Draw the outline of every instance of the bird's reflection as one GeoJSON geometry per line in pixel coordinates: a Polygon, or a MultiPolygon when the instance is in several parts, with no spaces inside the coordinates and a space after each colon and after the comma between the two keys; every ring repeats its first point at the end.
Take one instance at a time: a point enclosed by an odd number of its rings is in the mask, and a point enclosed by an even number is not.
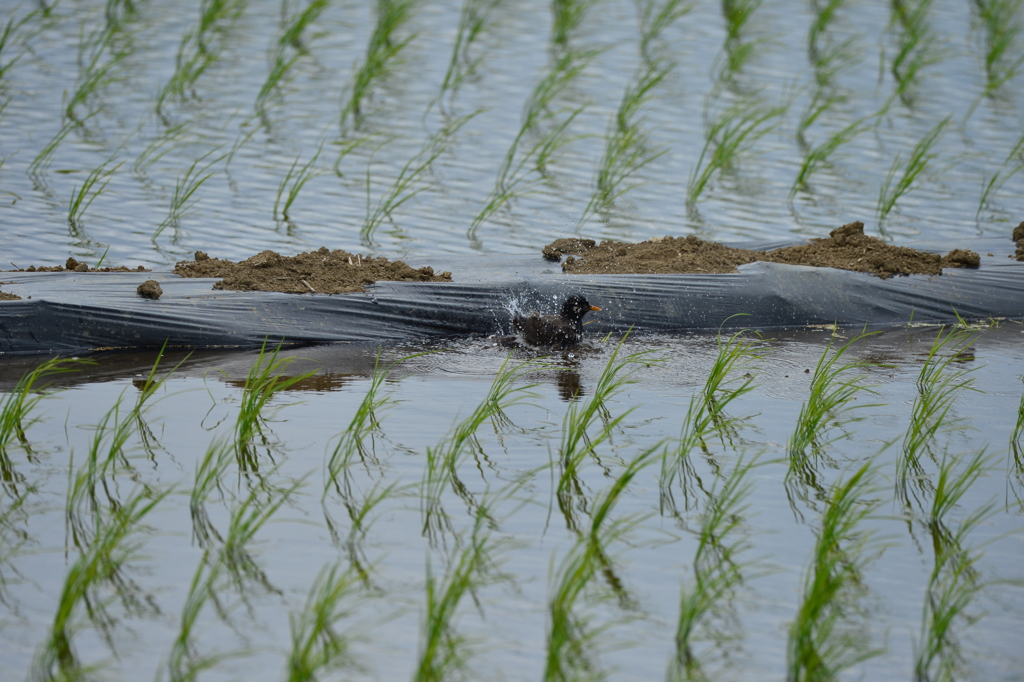
{"type": "Polygon", "coordinates": [[[575,367],[558,370],[555,376],[555,381],[558,391],[559,397],[566,402],[571,402],[585,395],[584,388],[580,379],[579,373],[575,367]]]}

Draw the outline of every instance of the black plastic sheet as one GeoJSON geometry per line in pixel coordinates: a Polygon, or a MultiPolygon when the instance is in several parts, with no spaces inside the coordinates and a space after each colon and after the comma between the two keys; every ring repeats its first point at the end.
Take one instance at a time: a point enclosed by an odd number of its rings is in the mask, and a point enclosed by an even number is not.
{"type": "Polygon", "coordinates": [[[535,256],[467,256],[408,259],[415,268],[426,264],[453,272],[454,283],[376,283],[364,293],[330,295],[213,291],[214,279],[182,279],[170,273],[0,273],[3,291],[20,295],[23,300],[0,302],[0,353],[80,353],[105,349],[176,348],[256,348],[265,342],[298,345],[344,342],[382,343],[459,336],[510,333],[512,312],[519,310],[555,311],[565,295],[581,293],[603,310],[588,317],[587,334],[625,331],[671,333],[714,331],[721,328],[792,329],[815,325],[887,327],[915,322],[936,323],[993,318],[1024,318],[1024,264],[1007,257],[1013,248],[1010,240],[978,239],[966,244],[913,244],[917,247],[942,252],[959,247],[972,248],[983,255],[980,269],[947,269],[942,276],[903,276],[884,280],[864,273],[760,262],[741,266],[738,273],[703,275],[565,275],[559,265],[535,256]],[[135,289],[145,279],[156,279],[165,292],[159,300],[143,299],[135,289]]]}

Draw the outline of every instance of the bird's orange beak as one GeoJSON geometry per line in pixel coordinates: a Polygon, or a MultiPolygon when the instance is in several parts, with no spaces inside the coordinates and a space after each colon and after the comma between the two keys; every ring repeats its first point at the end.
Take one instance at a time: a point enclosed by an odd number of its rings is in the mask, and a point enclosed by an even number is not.
{"type": "Polygon", "coordinates": [[[601,308],[593,305],[591,305],[590,308],[591,311],[601,311],[601,308]]]}

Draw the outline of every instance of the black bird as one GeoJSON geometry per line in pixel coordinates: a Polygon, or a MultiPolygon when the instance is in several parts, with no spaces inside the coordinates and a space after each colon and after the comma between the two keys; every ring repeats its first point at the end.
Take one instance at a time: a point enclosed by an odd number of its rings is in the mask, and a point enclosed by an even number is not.
{"type": "Polygon", "coordinates": [[[568,350],[579,344],[582,338],[582,319],[588,311],[600,311],[601,308],[591,305],[582,295],[572,295],[564,301],[559,314],[543,316],[533,310],[526,316],[516,314],[513,318],[513,325],[519,334],[519,339],[527,345],[537,348],[549,350],[568,350]]]}

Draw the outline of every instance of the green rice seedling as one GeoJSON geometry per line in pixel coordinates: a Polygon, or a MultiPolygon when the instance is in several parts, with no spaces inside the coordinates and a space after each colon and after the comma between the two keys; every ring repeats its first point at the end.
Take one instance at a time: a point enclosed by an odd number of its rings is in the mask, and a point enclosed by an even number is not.
{"type": "Polygon", "coordinates": [[[374,0],[374,6],[376,21],[367,48],[366,56],[356,69],[347,93],[347,98],[341,112],[341,122],[344,127],[351,117],[357,125],[363,117],[364,101],[368,98],[374,85],[386,77],[398,55],[416,35],[410,35],[401,40],[396,40],[395,33],[410,21],[420,0],[374,0]]]}
{"type": "Polygon", "coordinates": [[[916,383],[917,393],[911,411],[910,423],[904,436],[896,470],[896,497],[904,507],[910,508],[915,486],[921,494],[929,493],[930,482],[924,472],[921,461],[925,455],[934,457],[934,441],[940,432],[958,426],[947,418],[958,393],[964,390],[973,390],[973,379],[970,375],[972,369],[960,369],[955,365],[963,353],[969,350],[975,338],[974,333],[964,329],[954,328],[943,335],[943,329],[939,330],[919,373],[916,383]]]}
{"type": "Polygon", "coordinates": [[[25,507],[30,496],[39,491],[34,485],[26,485],[19,491],[14,477],[10,476],[7,470],[2,470],[3,483],[0,487],[0,599],[6,603],[8,579],[5,575],[5,568],[12,559],[19,554],[23,546],[29,541],[30,537],[26,531],[14,528],[17,520],[27,520],[29,512],[25,507]]]}
{"type": "Polygon", "coordinates": [[[1024,478],[1024,395],[1022,395],[1020,402],[1018,406],[1016,423],[1011,433],[1009,444],[1009,452],[1012,460],[1011,465],[1018,478],[1024,478]]]}
{"type": "Polygon", "coordinates": [[[194,161],[186,172],[177,178],[174,190],[171,196],[169,212],[167,216],[158,227],[150,239],[156,240],[167,227],[177,227],[182,217],[186,216],[199,200],[192,197],[204,183],[216,173],[208,172],[211,167],[225,158],[226,154],[217,157],[202,165],[201,164],[220,148],[218,147],[202,155],[194,161]]]}
{"type": "Polygon", "coordinates": [[[113,489],[108,485],[109,477],[117,474],[119,470],[133,470],[127,458],[126,446],[134,432],[135,422],[130,413],[126,415],[123,409],[124,393],[122,392],[111,407],[94,427],[85,461],[77,471],[69,471],[69,488],[65,510],[66,532],[68,536],[67,545],[83,549],[92,543],[102,520],[100,515],[103,509],[97,494],[98,488],[106,495],[109,507],[116,509],[120,504],[113,489]]]}
{"type": "Polygon", "coordinates": [[[115,40],[116,30],[105,27],[88,38],[84,39],[80,48],[80,61],[83,65],[75,90],[66,99],[64,113],[66,119],[80,125],[81,121],[76,114],[76,109],[81,105],[97,90],[119,80],[112,73],[117,65],[131,54],[131,48],[120,41],[115,40]],[[109,50],[109,58],[104,59],[109,50]]]}
{"type": "Polygon", "coordinates": [[[810,4],[814,17],[808,35],[808,43],[812,62],[817,62],[815,56],[824,52],[828,49],[823,43],[827,42],[829,36],[828,31],[838,12],[843,6],[846,0],[812,0],[810,4]]]}
{"type": "Polygon", "coordinates": [[[1024,168],[1024,133],[1011,148],[1000,169],[993,174],[991,178],[983,176],[982,183],[983,189],[976,214],[976,220],[980,217],[981,212],[989,206],[995,195],[1010,179],[1024,168]]]}
{"type": "Polygon", "coordinates": [[[365,440],[375,430],[379,429],[378,415],[391,401],[389,395],[382,395],[381,390],[393,370],[400,364],[408,360],[425,355],[421,353],[404,356],[382,364],[381,359],[382,350],[378,350],[368,390],[345,430],[339,437],[337,445],[327,459],[325,469],[325,483],[323,496],[325,499],[332,486],[340,494],[344,494],[341,488],[339,476],[350,467],[356,454],[364,463],[370,455],[365,446],[365,440]]]}
{"type": "Polygon", "coordinates": [[[269,353],[265,340],[257,357],[250,369],[244,386],[234,430],[234,447],[240,470],[257,472],[259,468],[258,459],[253,446],[256,436],[261,433],[265,409],[275,395],[283,391],[315,374],[314,370],[292,377],[284,377],[284,371],[294,358],[277,358],[281,348],[280,344],[269,353]]]}
{"type": "Polygon", "coordinates": [[[726,22],[726,29],[728,37],[735,40],[741,36],[746,25],[753,13],[760,7],[762,0],[722,0],[722,12],[726,22]]]}
{"type": "Polygon", "coordinates": [[[522,376],[541,367],[536,362],[528,361],[509,366],[510,354],[499,369],[486,395],[469,416],[456,424],[453,430],[434,448],[427,448],[421,491],[420,501],[424,535],[433,540],[440,532],[450,527],[449,519],[442,505],[442,494],[448,486],[475,512],[480,510],[480,506],[472,494],[458,478],[458,468],[464,456],[471,450],[480,451],[480,446],[475,434],[484,422],[507,419],[503,416],[506,409],[532,396],[530,391],[536,384],[514,385],[522,376]]]}
{"type": "Polygon", "coordinates": [[[898,200],[912,190],[918,178],[926,169],[932,160],[939,155],[931,150],[941,137],[945,129],[951,121],[951,116],[945,118],[928,131],[915,146],[904,164],[902,154],[898,152],[879,191],[878,210],[879,220],[883,221],[895,206],[898,200]],[[896,180],[897,173],[901,177],[896,180]]]}
{"type": "Polygon", "coordinates": [[[20,29],[34,19],[40,13],[36,10],[27,13],[18,19],[10,17],[0,33],[0,83],[4,80],[7,73],[21,58],[27,52],[27,48],[10,57],[10,49],[16,40],[23,39],[19,34],[20,29]]]}
{"type": "Polygon", "coordinates": [[[159,160],[176,149],[181,147],[187,133],[189,122],[182,122],[172,127],[166,128],[160,136],[154,140],[137,156],[132,165],[132,172],[139,174],[143,174],[159,160]]]}
{"type": "Polygon", "coordinates": [[[302,168],[297,168],[301,156],[298,156],[279,186],[274,205],[274,220],[290,220],[288,212],[304,185],[311,180],[329,172],[315,167],[323,148],[322,142],[316,152],[302,168]]]}
{"type": "Polygon", "coordinates": [[[963,551],[959,541],[963,538],[950,529],[949,517],[966,493],[989,469],[990,459],[983,450],[968,458],[953,457],[946,454],[940,462],[930,509],[926,512],[924,521],[932,538],[936,561],[949,561],[957,554],[963,551]],[[957,471],[957,465],[964,460],[963,466],[957,471]]]}
{"type": "Polygon", "coordinates": [[[168,660],[168,675],[170,682],[194,682],[202,671],[209,669],[231,656],[229,655],[200,655],[196,649],[193,632],[196,623],[207,601],[215,597],[215,587],[223,570],[223,566],[208,549],[199,562],[190,585],[182,610],[178,632],[172,645],[168,660]]]}
{"type": "Polygon", "coordinates": [[[597,3],[597,0],[552,0],[552,13],[553,17],[552,34],[552,42],[556,48],[565,48],[568,44],[569,37],[578,27],[589,8],[597,3]]]}
{"type": "Polygon", "coordinates": [[[371,512],[382,502],[403,490],[395,483],[384,485],[377,483],[364,495],[357,494],[349,473],[356,456],[365,464],[376,463],[372,454],[364,443],[374,430],[379,429],[379,414],[391,401],[389,395],[382,395],[382,386],[397,365],[422,354],[413,354],[382,364],[380,351],[378,352],[370,387],[326,462],[324,491],[321,498],[325,519],[333,540],[348,552],[350,564],[366,582],[370,571],[359,547],[368,529],[371,512]],[[327,508],[326,500],[332,488],[342,500],[351,521],[347,537],[343,538],[327,508]]]}
{"type": "MultiPolygon", "coordinates": [[[[972,457],[957,471],[957,458],[947,457],[941,463],[932,506],[926,521],[933,538],[934,563],[926,589],[920,635],[915,642],[914,681],[919,682],[958,679],[963,667],[963,654],[957,640],[957,630],[961,623],[966,627],[976,622],[981,616],[966,613],[979,593],[988,588],[999,585],[1024,587],[1024,581],[1017,579],[981,579],[977,565],[982,555],[980,548],[969,546],[969,535],[1002,510],[990,501],[966,516],[954,526],[947,518],[964,494],[986,471],[989,459],[982,452],[972,457]]],[[[1001,539],[997,537],[982,544],[1001,539]]]]}
{"type": "Polygon", "coordinates": [[[112,168],[106,168],[111,161],[107,161],[91,171],[87,176],[80,187],[76,186],[73,190],[69,203],[68,214],[68,224],[73,228],[80,228],[82,216],[91,204],[105,189],[111,180],[114,173],[122,166],[123,162],[118,164],[112,168]]]}
{"type": "Polygon", "coordinates": [[[1021,0],[974,0],[973,4],[985,29],[985,59],[986,81],[984,95],[992,95],[1017,74],[1024,63],[1024,52],[1019,51],[1020,39],[1024,31],[1024,19],[1021,11],[1024,4],[1021,0]]]}
{"type": "Polygon", "coordinates": [[[622,186],[629,178],[665,153],[665,149],[650,149],[643,127],[643,119],[637,119],[637,113],[650,96],[651,92],[667,75],[670,67],[645,62],[637,76],[626,89],[606,138],[605,148],[598,170],[595,190],[583,212],[578,224],[583,225],[594,212],[609,210],[618,198],[636,187],[638,183],[627,186],[622,186]]]}
{"type": "Polygon", "coordinates": [[[725,339],[720,330],[717,338],[718,352],[701,392],[691,398],[677,444],[665,450],[659,480],[661,512],[678,516],[672,488],[677,477],[688,502],[691,496],[689,482],[695,476],[689,455],[698,447],[708,454],[706,442],[709,435],[716,434],[724,441],[731,436],[740,419],[727,416],[726,409],[730,402],[753,390],[753,377],[747,373],[739,379],[735,376],[762,357],[754,347],[746,330],[742,330],[725,339]]]}
{"type": "Polygon", "coordinates": [[[271,69],[257,96],[255,108],[258,114],[264,115],[270,97],[284,79],[291,68],[307,51],[301,37],[307,28],[316,21],[328,5],[328,0],[311,0],[304,9],[289,15],[287,0],[282,3],[282,30],[272,46],[270,54],[271,69]]]}
{"type": "Polygon", "coordinates": [[[171,98],[184,98],[200,77],[218,58],[223,49],[226,35],[232,24],[241,16],[246,4],[246,0],[202,0],[200,6],[200,17],[198,23],[184,34],[176,55],[175,72],[157,95],[156,111],[162,118],[164,104],[171,98]]]}
{"type": "Polygon", "coordinates": [[[474,526],[468,538],[462,538],[449,557],[445,575],[439,579],[434,576],[429,560],[427,564],[426,595],[418,666],[412,678],[418,682],[439,682],[454,678],[465,665],[469,656],[466,638],[456,631],[453,623],[460,604],[467,593],[474,597],[482,587],[505,578],[498,570],[499,558],[495,556],[496,542],[492,540],[489,525],[492,519],[483,505],[476,513],[474,526]]]}
{"type": "Polygon", "coordinates": [[[578,512],[588,514],[585,497],[578,476],[586,457],[595,453],[597,447],[610,438],[613,431],[637,406],[632,407],[614,417],[607,415],[607,407],[611,399],[626,386],[635,382],[633,375],[640,365],[647,365],[660,361],[650,357],[651,350],[632,353],[620,359],[620,353],[628,334],[620,340],[611,354],[588,400],[571,402],[563,419],[561,441],[558,448],[558,479],[556,495],[560,509],[570,530],[580,530],[578,512]],[[602,425],[594,431],[598,421],[602,425]]]}
{"type": "Polygon", "coordinates": [[[725,58],[724,62],[719,70],[719,81],[727,81],[740,71],[747,62],[754,56],[756,47],[764,40],[747,41],[743,39],[746,26],[753,13],[760,7],[762,0],[722,0],[722,11],[726,26],[726,38],[724,46],[725,58]]]}
{"type": "MultiPolygon", "coordinates": [[[[158,444],[143,415],[147,407],[147,403],[152,397],[165,383],[168,378],[190,357],[191,353],[182,358],[175,366],[158,378],[157,373],[167,347],[166,341],[158,353],[150,372],[145,379],[133,381],[133,385],[138,389],[135,405],[132,410],[136,431],[143,447],[152,462],[156,463],[156,455],[153,444],[158,444]]],[[[103,260],[102,257],[95,267],[99,267],[103,260]]]]}
{"type": "Polygon", "coordinates": [[[581,106],[543,134],[526,152],[519,153],[518,142],[510,149],[496,179],[495,186],[487,197],[485,205],[474,218],[467,231],[467,236],[476,244],[478,230],[489,218],[515,199],[535,191],[542,179],[530,179],[534,172],[542,172],[548,163],[560,149],[574,140],[567,135],[568,128],[576,117],[584,110],[581,106]]]}
{"type": "Polygon", "coordinates": [[[948,54],[945,50],[939,49],[936,38],[928,22],[928,16],[933,0],[891,0],[892,14],[891,27],[899,29],[897,37],[898,48],[890,66],[890,70],[896,82],[895,90],[891,98],[883,107],[883,111],[887,110],[894,98],[899,97],[908,107],[913,103],[912,88],[917,81],[921,70],[942,61],[948,54]]]}
{"type": "Polygon", "coordinates": [[[96,512],[94,534],[89,544],[83,547],[80,556],[69,568],[59,595],[57,608],[45,642],[33,665],[33,679],[78,679],[85,672],[73,647],[73,636],[79,626],[79,614],[83,604],[86,608],[90,619],[102,628],[109,617],[105,612],[104,600],[95,593],[101,583],[115,581],[124,564],[139,550],[140,543],[135,537],[145,516],[170,493],[170,489],[158,493],[145,489],[139,489],[118,505],[96,512]]]}
{"type": "Polygon", "coordinates": [[[229,523],[223,537],[223,543],[221,548],[220,561],[231,575],[244,599],[243,587],[246,578],[260,584],[269,592],[279,592],[270,583],[249,552],[248,546],[255,535],[277,511],[304,484],[304,479],[300,479],[284,487],[278,488],[266,485],[252,489],[242,502],[234,504],[230,512],[229,523]]]}
{"type": "Polygon", "coordinates": [[[205,505],[214,489],[219,489],[232,460],[233,450],[229,443],[215,439],[210,445],[202,458],[197,462],[189,504],[192,523],[193,538],[199,546],[208,549],[212,541],[223,542],[222,537],[210,520],[205,505]]]}
{"type": "Polygon", "coordinates": [[[482,112],[479,110],[471,114],[453,119],[428,139],[421,149],[406,163],[393,183],[378,199],[372,206],[370,169],[368,165],[366,175],[367,215],[361,230],[362,241],[367,245],[372,244],[374,233],[385,219],[391,220],[394,211],[411,199],[430,188],[432,183],[425,182],[434,162],[447,150],[458,131],[464,124],[482,112]]]}
{"type": "Polygon", "coordinates": [[[259,127],[251,124],[253,119],[248,119],[241,124],[239,133],[232,145],[231,149],[227,154],[225,158],[225,171],[227,172],[230,165],[235,155],[258,131],[259,127]]]}
{"type": "Polygon", "coordinates": [[[50,166],[54,152],[71,131],[81,127],[88,120],[99,113],[99,110],[91,112],[81,119],[77,121],[66,121],[58,131],[47,143],[43,148],[30,163],[28,167],[28,173],[30,177],[37,178],[43,174],[50,166]]]}
{"type": "Polygon", "coordinates": [[[865,404],[851,405],[862,392],[873,394],[877,393],[863,383],[863,375],[850,376],[855,372],[872,364],[863,362],[843,362],[845,354],[854,344],[876,333],[858,334],[833,352],[834,338],[830,338],[813,372],[807,401],[802,404],[795,429],[787,444],[787,450],[790,466],[787,479],[797,478],[806,481],[814,480],[812,458],[821,454],[827,446],[838,438],[827,438],[832,428],[840,428],[845,424],[860,420],[853,414],[855,410],[879,406],[865,404]]]}
{"type": "Polygon", "coordinates": [[[297,52],[290,54],[282,50],[278,50],[271,56],[271,68],[256,98],[255,109],[258,114],[265,115],[268,101],[292,67],[302,55],[297,52]]]}
{"type": "Polygon", "coordinates": [[[107,31],[114,31],[119,29],[127,21],[136,15],[137,9],[134,0],[107,0],[104,12],[107,23],[107,31]]]}
{"type": "Polygon", "coordinates": [[[796,178],[790,190],[790,200],[799,191],[807,189],[809,178],[821,168],[827,164],[829,159],[835,151],[869,128],[869,123],[874,116],[867,116],[856,120],[828,137],[820,144],[810,146],[805,150],[804,157],[796,178]]]}
{"type": "MultiPolygon", "coordinates": [[[[564,93],[592,60],[601,51],[592,50],[566,50],[558,54],[551,68],[535,86],[526,102],[522,125],[509,152],[513,151],[524,136],[538,127],[544,116],[550,113],[554,101],[564,93]]],[[[503,168],[512,166],[507,153],[503,168]]]]}
{"type": "Polygon", "coordinates": [[[344,480],[341,497],[349,517],[350,523],[347,535],[343,538],[340,530],[323,503],[325,519],[333,541],[347,553],[349,564],[358,574],[366,586],[370,587],[373,567],[366,558],[362,546],[367,533],[375,518],[371,515],[381,503],[390,498],[401,495],[414,486],[400,486],[394,482],[387,485],[377,482],[365,495],[357,496],[349,479],[349,473],[347,469],[343,474],[344,480]]]}
{"type": "MultiPolygon", "coordinates": [[[[329,0],[311,0],[304,9],[289,16],[285,15],[285,21],[283,21],[283,29],[277,43],[281,49],[288,46],[301,52],[305,51],[303,40],[303,35],[308,27],[315,24],[317,20],[329,4],[329,0]]],[[[285,13],[285,4],[281,10],[285,13]]]]}
{"type": "Polygon", "coordinates": [[[496,177],[494,188],[487,197],[484,206],[471,223],[466,235],[475,242],[478,229],[489,218],[517,197],[531,193],[539,181],[527,182],[534,170],[543,174],[547,163],[558,151],[572,140],[567,134],[568,127],[584,107],[577,108],[545,132],[539,133],[539,137],[529,147],[525,146],[529,135],[537,133],[545,116],[552,115],[551,106],[599,52],[594,50],[580,50],[566,49],[559,53],[552,67],[536,85],[526,103],[521,127],[505,155],[496,177]]]}
{"type": "Polygon", "coordinates": [[[757,465],[756,458],[746,462],[741,455],[727,477],[711,491],[701,516],[697,547],[693,562],[693,582],[683,586],[680,593],[680,606],[675,635],[675,651],[668,667],[667,680],[705,679],[701,657],[696,650],[697,641],[710,640],[717,643],[729,638],[716,627],[714,622],[723,618],[728,611],[728,604],[737,589],[747,582],[749,571],[757,562],[742,561],[740,556],[750,549],[750,543],[741,530],[749,504],[747,500],[753,486],[747,475],[757,465]]]}
{"type": "Polygon", "coordinates": [[[460,14],[459,24],[448,67],[441,85],[439,97],[449,94],[454,95],[467,77],[473,73],[480,61],[480,57],[473,58],[469,54],[471,48],[490,23],[491,16],[504,0],[464,0],[460,14]]]}
{"type": "Polygon", "coordinates": [[[337,624],[350,615],[355,591],[359,584],[359,575],[350,567],[344,570],[337,564],[323,567],[310,589],[305,606],[299,614],[290,614],[289,621],[292,645],[287,665],[287,677],[289,682],[311,682],[320,679],[320,674],[346,667],[351,664],[350,638],[336,630],[337,624]]]}
{"type": "Polygon", "coordinates": [[[743,98],[725,109],[710,125],[703,148],[690,176],[687,188],[687,205],[694,206],[715,175],[732,168],[739,155],[748,151],[761,138],[775,128],[776,122],[787,110],[787,106],[768,106],[753,98],[743,98]]]}
{"type": "Polygon", "coordinates": [[[50,358],[22,376],[15,385],[14,389],[0,401],[0,456],[7,458],[8,449],[15,440],[26,450],[30,448],[26,430],[38,420],[30,416],[37,404],[45,396],[37,384],[48,377],[62,373],[76,371],[76,366],[83,363],[92,364],[87,361],[72,359],[50,358]]]}
{"type": "Polygon", "coordinates": [[[597,564],[590,558],[587,543],[577,542],[561,562],[556,572],[553,563],[549,573],[549,591],[547,653],[544,680],[548,682],[574,679],[573,672],[585,672],[596,678],[593,660],[593,641],[599,633],[590,627],[590,621],[585,614],[579,613],[581,601],[597,570],[597,564]]]}
{"type": "Polygon", "coordinates": [[[544,681],[600,678],[593,659],[596,649],[596,640],[612,623],[593,628],[589,618],[583,610],[588,603],[604,601],[607,597],[593,588],[594,579],[600,572],[604,575],[613,595],[618,597],[620,604],[630,606],[631,602],[620,580],[615,574],[608,550],[610,544],[624,538],[645,516],[635,515],[613,519],[612,513],[623,492],[638,473],[654,462],[661,447],[660,443],[637,455],[609,487],[596,497],[588,528],[577,529],[578,539],[556,569],[553,562],[549,571],[548,621],[544,681]]]}
{"type": "Polygon", "coordinates": [[[637,0],[638,17],[640,28],[640,55],[647,61],[653,61],[652,45],[668,27],[693,9],[693,4],[687,0],[637,0]]]}
{"type": "Polygon", "coordinates": [[[803,592],[797,614],[789,629],[787,652],[787,679],[793,682],[836,680],[841,672],[881,653],[870,645],[869,634],[856,622],[857,602],[865,591],[862,579],[863,572],[884,550],[884,545],[874,537],[873,531],[859,528],[862,522],[873,514],[882,503],[874,495],[876,491],[872,462],[867,462],[836,484],[830,492],[820,523],[810,565],[804,579],[803,592]]]}

